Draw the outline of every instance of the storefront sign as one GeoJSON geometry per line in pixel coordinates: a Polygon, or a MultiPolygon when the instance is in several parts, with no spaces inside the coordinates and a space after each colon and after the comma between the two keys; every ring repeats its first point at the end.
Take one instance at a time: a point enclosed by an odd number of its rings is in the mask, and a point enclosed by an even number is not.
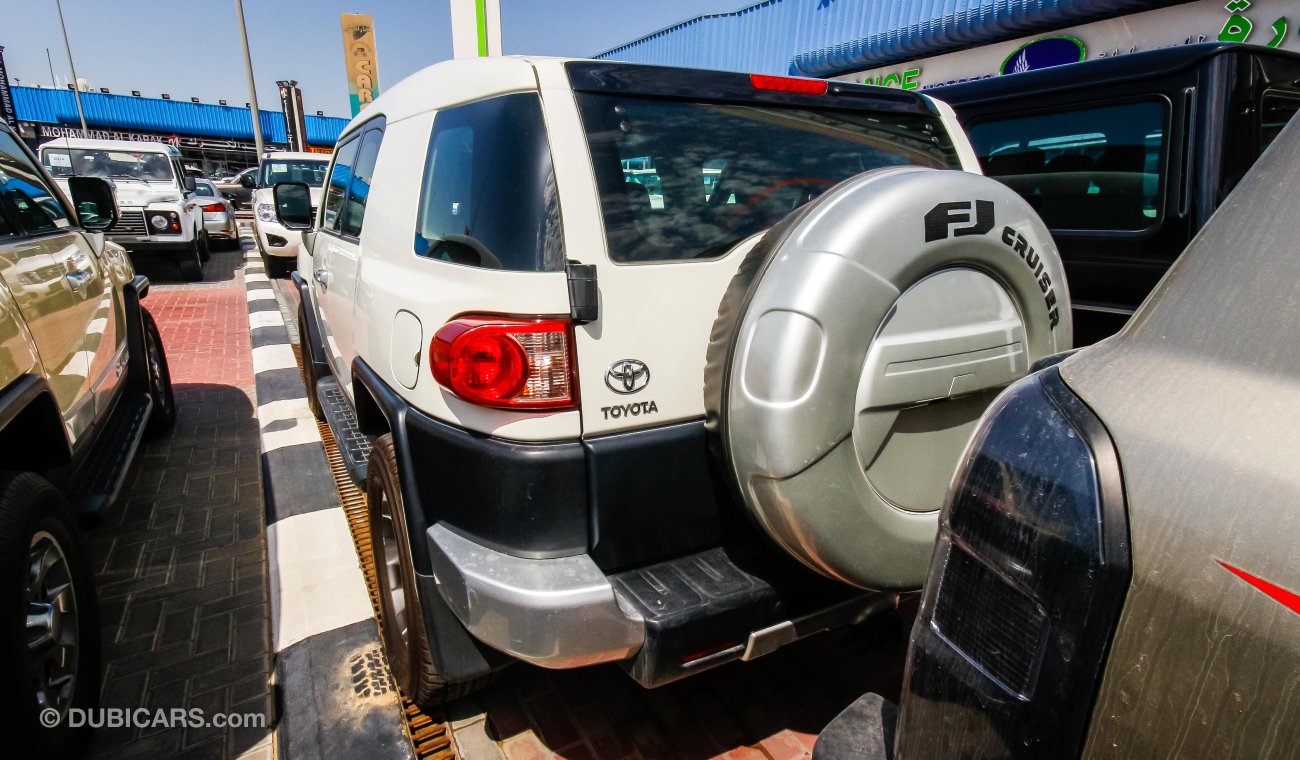
{"type": "MultiPolygon", "coordinates": [[[[102,129],[89,129],[88,136],[92,139],[119,140],[123,141],[165,143],[182,149],[203,150],[255,150],[253,142],[216,138],[194,137],[102,129]]],[[[81,129],[76,127],[42,124],[29,124],[23,123],[21,131],[24,137],[33,135],[41,142],[51,139],[62,138],[78,139],[82,137],[81,129]]]]}
{"type": "Polygon", "coordinates": [[[3,57],[4,47],[0,45],[0,118],[13,129],[18,129],[18,124],[3,57]]]}
{"type": "Polygon", "coordinates": [[[911,89],[922,89],[1038,69],[1075,62],[1168,47],[1216,41],[1248,43],[1300,52],[1300,36],[1292,26],[1286,12],[1297,13],[1293,0],[1225,0],[1196,0],[1186,3],[1063,29],[1053,34],[996,43],[880,68],[871,69],[836,77],[841,80],[911,89]]]}
{"type": "Polygon", "coordinates": [[[379,86],[373,16],[364,14],[353,14],[343,13],[341,17],[346,70],[348,79],[349,95],[352,115],[355,116],[379,94],[379,86]]]}

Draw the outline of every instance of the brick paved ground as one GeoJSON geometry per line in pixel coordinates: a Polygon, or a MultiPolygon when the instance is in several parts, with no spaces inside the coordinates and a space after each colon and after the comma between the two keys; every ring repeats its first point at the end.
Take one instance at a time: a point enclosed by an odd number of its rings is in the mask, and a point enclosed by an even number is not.
{"type": "Polygon", "coordinates": [[[251,757],[270,757],[271,693],[268,683],[271,666],[261,477],[241,252],[214,252],[203,283],[179,284],[169,266],[147,263],[139,268],[155,283],[145,303],[158,321],[169,358],[178,408],[178,421],[171,436],[143,444],[121,497],[88,535],[99,591],[104,649],[103,706],[134,709],[201,708],[208,716],[220,712],[266,715],[266,728],[107,728],[96,731],[91,755],[98,758],[233,757],[253,749],[251,757]]]}
{"type": "Polygon", "coordinates": [[[679,758],[686,760],[721,757],[731,760],[792,760],[809,757],[817,735],[832,718],[864,692],[873,691],[897,701],[914,604],[908,604],[903,611],[891,612],[861,626],[817,635],[750,663],[735,663],[653,690],[644,690],[614,665],[578,671],[552,671],[520,666],[508,672],[496,687],[452,709],[453,729],[466,760],[490,756],[490,742],[509,760],[542,760],[559,757],[569,760],[679,758]]]}

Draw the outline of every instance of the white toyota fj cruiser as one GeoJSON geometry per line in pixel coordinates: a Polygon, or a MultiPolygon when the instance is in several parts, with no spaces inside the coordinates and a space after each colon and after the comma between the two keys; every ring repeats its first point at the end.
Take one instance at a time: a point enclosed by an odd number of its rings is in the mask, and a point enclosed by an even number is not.
{"type": "Polygon", "coordinates": [[[618,660],[643,685],[657,685],[731,660],[756,658],[804,635],[859,620],[923,584],[944,493],[976,422],[993,397],[1037,361],[1070,345],[1069,301],[1056,248],[1033,210],[1011,190],[983,177],[950,108],[918,94],[844,83],[575,60],[489,58],[444,62],[413,75],[376,100],[340,137],[314,225],[307,185],[284,183],[275,188],[276,213],[287,227],[306,231],[299,261],[300,324],[310,404],[330,423],[354,478],[367,486],[376,562],[381,569],[383,638],[399,686],[424,705],[464,694],[511,657],[558,669],[618,660]]]}
{"type": "Polygon", "coordinates": [[[210,247],[201,206],[202,198],[195,198],[195,180],[182,168],[180,153],[174,146],[162,143],[91,139],[59,138],[39,146],[39,159],[65,193],[69,195],[68,178],[75,176],[91,176],[110,180],[116,191],[121,214],[107,237],[127,249],[133,256],[165,254],[173,258],[184,278],[193,282],[202,279],[202,266],[210,258],[210,247]]]}

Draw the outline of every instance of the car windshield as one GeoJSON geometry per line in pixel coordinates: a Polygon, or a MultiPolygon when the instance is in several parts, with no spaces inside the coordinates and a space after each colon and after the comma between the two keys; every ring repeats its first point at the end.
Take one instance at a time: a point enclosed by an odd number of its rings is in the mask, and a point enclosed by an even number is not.
{"type": "Polygon", "coordinates": [[[321,160],[298,159],[267,159],[262,162],[259,186],[264,187],[271,187],[282,182],[302,182],[313,188],[323,185],[328,161],[321,160]]]}
{"type": "Polygon", "coordinates": [[[194,191],[196,195],[206,197],[215,197],[216,194],[212,186],[205,182],[196,182],[194,191]]]}
{"type": "Polygon", "coordinates": [[[159,153],[112,150],[45,147],[41,151],[42,163],[54,177],[66,177],[76,175],[153,182],[174,183],[175,179],[171,164],[167,156],[159,153]]]}
{"type": "Polygon", "coordinates": [[[581,93],[579,103],[595,169],[611,258],[622,263],[711,258],[723,255],[740,240],[768,228],[790,212],[845,179],[873,168],[909,164],[940,168],[958,168],[957,157],[937,115],[686,102],[633,96],[581,93]]]}

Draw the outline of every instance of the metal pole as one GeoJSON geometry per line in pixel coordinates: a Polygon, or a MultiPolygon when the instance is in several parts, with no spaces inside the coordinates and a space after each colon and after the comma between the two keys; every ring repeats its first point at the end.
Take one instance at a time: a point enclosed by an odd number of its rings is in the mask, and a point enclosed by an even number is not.
{"type": "Polygon", "coordinates": [[[242,5],[242,0],[234,0],[239,26],[243,49],[247,81],[249,91],[253,131],[258,163],[264,153],[264,146],[260,120],[260,111],[257,100],[254,77],[242,5]]]}
{"type": "Polygon", "coordinates": [[[60,22],[65,42],[65,46],[73,78],[73,86],[74,94],[82,128],[82,133],[83,137],[88,137],[88,129],[80,94],[79,81],[74,64],[60,0],[56,0],[60,22]]]}

